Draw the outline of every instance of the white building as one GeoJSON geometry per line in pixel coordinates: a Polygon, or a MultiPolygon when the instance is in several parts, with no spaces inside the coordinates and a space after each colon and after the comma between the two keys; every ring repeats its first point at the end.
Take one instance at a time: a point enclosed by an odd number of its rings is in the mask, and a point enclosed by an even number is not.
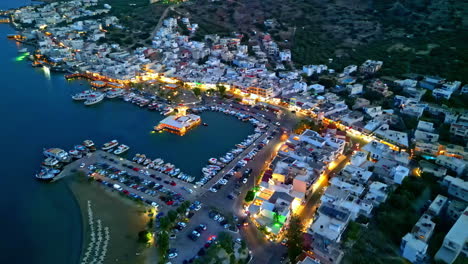
{"type": "Polygon", "coordinates": [[[282,61],[291,61],[291,52],[288,48],[287,50],[284,50],[279,53],[280,59],[282,61]]]}
{"type": "Polygon", "coordinates": [[[407,233],[402,239],[402,241],[400,247],[402,254],[403,257],[412,263],[415,263],[421,261],[425,258],[428,246],[425,242],[420,240],[410,233],[407,233]]]}
{"type": "Polygon", "coordinates": [[[449,195],[453,196],[466,202],[468,202],[468,182],[463,180],[464,179],[457,178],[450,176],[446,176],[442,181],[442,185],[447,187],[449,195]]]}
{"type": "Polygon", "coordinates": [[[433,215],[434,216],[439,216],[442,212],[446,205],[448,200],[447,197],[444,196],[439,194],[430,205],[427,211],[429,213],[433,215]]]}
{"type": "Polygon", "coordinates": [[[354,95],[361,94],[363,91],[363,85],[361,84],[354,84],[350,85],[347,85],[346,87],[349,92],[350,95],[354,95]]]}
{"type": "Polygon", "coordinates": [[[336,242],[340,242],[342,234],[343,234],[350,220],[350,216],[349,211],[335,206],[330,204],[322,204],[318,210],[318,216],[309,228],[308,232],[313,234],[314,233],[318,234],[332,241],[336,242]]]}
{"type": "Polygon", "coordinates": [[[443,166],[455,172],[459,175],[462,175],[466,168],[466,166],[467,162],[463,160],[453,157],[446,156],[442,155],[438,155],[436,159],[436,164],[443,166]]]}
{"type": "Polygon", "coordinates": [[[406,178],[409,174],[409,169],[406,167],[404,167],[399,165],[396,167],[392,168],[393,180],[395,183],[400,184],[403,182],[404,178],[406,178]]]}
{"type": "Polygon", "coordinates": [[[447,234],[441,247],[434,257],[435,260],[439,260],[449,264],[453,263],[460,255],[465,258],[468,257],[468,248],[467,244],[468,240],[468,208],[467,208],[453,226],[447,234]]]}

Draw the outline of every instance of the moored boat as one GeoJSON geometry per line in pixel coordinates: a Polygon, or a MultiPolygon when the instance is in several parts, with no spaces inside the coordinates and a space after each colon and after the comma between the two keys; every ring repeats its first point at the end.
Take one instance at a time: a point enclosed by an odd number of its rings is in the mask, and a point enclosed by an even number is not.
{"type": "Polygon", "coordinates": [[[103,145],[102,150],[108,150],[118,145],[119,144],[117,140],[113,140],[109,142],[108,142],[103,145]]]}
{"type": "Polygon", "coordinates": [[[114,154],[118,155],[123,153],[129,150],[129,147],[126,145],[123,144],[119,145],[117,149],[114,152],[114,154]]]}
{"type": "Polygon", "coordinates": [[[84,140],[83,143],[84,146],[88,148],[90,148],[94,146],[94,142],[91,140],[84,140]]]}
{"type": "Polygon", "coordinates": [[[46,157],[49,157],[54,158],[62,162],[67,161],[69,157],[68,154],[65,150],[58,148],[48,148],[50,149],[45,149],[43,153],[46,157]]]}
{"type": "Polygon", "coordinates": [[[125,94],[125,90],[121,89],[111,89],[106,92],[106,97],[109,98],[115,98],[121,96],[125,94]]]}
{"type": "Polygon", "coordinates": [[[36,179],[43,181],[50,181],[54,179],[60,172],[60,170],[56,169],[52,169],[43,167],[40,172],[35,175],[36,179]]]}
{"type": "Polygon", "coordinates": [[[89,95],[84,104],[88,106],[88,105],[92,105],[101,102],[104,98],[105,97],[104,94],[100,93],[94,93],[90,95],[89,95]]]}
{"type": "Polygon", "coordinates": [[[93,92],[89,90],[73,95],[72,98],[74,100],[86,100],[93,92]]]}
{"type": "Polygon", "coordinates": [[[45,166],[51,167],[55,166],[60,162],[56,159],[51,157],[47,157],[49,158],[46,158],[42,164],[45,166]]]}

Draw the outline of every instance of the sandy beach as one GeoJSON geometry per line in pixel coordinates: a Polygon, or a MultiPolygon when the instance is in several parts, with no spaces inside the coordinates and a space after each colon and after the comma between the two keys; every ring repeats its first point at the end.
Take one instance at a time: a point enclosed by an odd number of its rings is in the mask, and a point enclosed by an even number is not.
{"type": "Polygon", "coordinates": [[[154,247],[150,247],[138,242],[138,232],[144,230],[148,220],[145,206],[139,204],[124,197],[120,194],[102,186],[96,182],[89,182],[85,177],[76,175],[67,179],[69,185],[79,204],[82,217],[83,242],[80,263],[89,263],[94,259],[99,263],[145,263],[147,257],[154,249],[154,247]]]}

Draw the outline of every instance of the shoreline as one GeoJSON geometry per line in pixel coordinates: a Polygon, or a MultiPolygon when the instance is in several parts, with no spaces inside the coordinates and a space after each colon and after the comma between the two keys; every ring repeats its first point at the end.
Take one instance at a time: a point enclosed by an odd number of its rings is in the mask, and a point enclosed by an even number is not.
{"type": "Polygon", "coordinates": [[[73,190],[70,185],[70,180],[72,180],[73,179],[68,179],[68,180],[65,184],[67,190],[70,194],[71,195],[73,200],[76,207],[80,212],[81,217],[80,217],[79,221],[81,226],[81,231],[79,235],[80,239],[80,244],[79,242],[80,247],[79,252],[80,250],[79,257],[75,262],[76,264],[80,263],[83,257],[83,251],[85,244],[85,238],[84,240],[86,226],[84,217],[83,212],[81,209],[81,206],[74,191],[73,190]]]}
{"type": "Polygon", "coordinates": [[[83,263],[83,257],[89,252],[86,252],[91,240],[91,233],[90,222],[88,216],[88,202],[90,202],[95,221],[102,222],[103,229],[108,228],[110,236],[107,253],[103,253],[105,257],[102,263],[115,263],[119,262],[128,263],[148,263],[147,258],[149,250],[152,246],[147,246],[138,242],[138,232],[146,228],[147,220],[147,216],[143,213],[147,210],[143,207],[123,197],[119,197],[117,193],[103,189],[95,182],[88,182],[86,177],[75,174],[67,179],[67,186],[71,191],[75,199],[78,204],[81,215],[82,232],[81,233],[81,246],[80,259],[75,263],[83,263]]]}

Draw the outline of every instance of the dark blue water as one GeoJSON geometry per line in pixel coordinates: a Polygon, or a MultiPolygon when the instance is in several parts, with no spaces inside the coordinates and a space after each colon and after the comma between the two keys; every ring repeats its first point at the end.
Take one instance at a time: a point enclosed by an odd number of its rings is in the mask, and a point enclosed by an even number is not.
{"type": "MultiPolygon", "coordinates": [[[[0,60],[2,64],[0,73],[2,93],[0,107],[1,171],[2,189],[0,193],[0,200],[2,236],[0,240],[0,263],[43,263],[54,264],[77,263],[81,247],[81,225],[80,214],[74,199],[64,181],[51,184],[43,184],[35,181],[33,177],[42,160],[42,148],[47,147],[59,147],[67,150],[86,139],[93,139],[98,146],[112,139],[116,139],[131,146],[131,153],[144,153],[153,158],[159,157],[178,166],[186,173],[197,175],[210,157],[219,157],[254,131],[250,125],[218,113],[206,113],[202,115],[203,122],[209,123],[208,127],[200,126],[182,137],[168,133],[156,134],[149,133],[151,129],[163,117],[157,113],[148,111],[117,99],[104,101],[100,104],[91,107],[72,101],[70,96],[88,87],[85,82],[78,81],[68,82],[59,74],[46,75],[43,70],[30,67],[28,61],[16,61],[19,44],[6,39],[6,35],[15,32],[9,25],[0,24],[0,60]]],[[[0,9],[13,8],[31,2],[26,0],[0,0],[0,9]]]]}

